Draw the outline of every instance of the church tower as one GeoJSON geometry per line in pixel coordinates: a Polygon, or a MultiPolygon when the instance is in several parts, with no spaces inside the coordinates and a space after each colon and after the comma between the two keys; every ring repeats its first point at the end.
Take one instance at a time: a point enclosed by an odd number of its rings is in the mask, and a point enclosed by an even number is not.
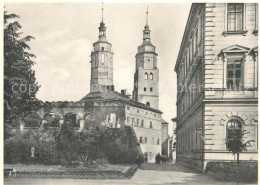
{"type": "Polygon", "coordinates": [[[91,82],[90,91],[92,92],[97,90],[102,85],[109,86],[113,85],[113,56],[112,45],[107,41],[106,36],[106,29],[105,24],[103,20],[103,2],[102,5],[102,20],[98,29],[99,29],[99,37],[98,41],[93,44],[93,49],[91,53],[91,62],[90,60],[91,66],[91,82]]]}
{"type": "Polygon", "coordinates": [[[133,99],[136,101],[146,104],[146,105],[156,109],[159,109],[159,71],[157,67],[157,56],[158,56],[155,50],[155,46],[152,45],[150,37],[150,31],[151,33],[148,23],[148,9],[147,7],[146,18],[146,24],[143,31],[143,43],[138,47],[138,51],[135,57],[136,57],[136,67],[134,77],[134,84],[133,99]]]}

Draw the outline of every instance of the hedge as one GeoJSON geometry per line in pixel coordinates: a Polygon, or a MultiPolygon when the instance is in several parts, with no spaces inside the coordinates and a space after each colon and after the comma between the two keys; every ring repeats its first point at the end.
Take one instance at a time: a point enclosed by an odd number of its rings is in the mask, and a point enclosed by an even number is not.
{"type": "Polygon", "coordinates": [[[235,162],[208,162],[206,168],[206,173],[212,177],[217,180],[229,181],[238,182],[257,182],[258,178],[258,163],[254,161],[240,161],[239,163],[235,162]]]}

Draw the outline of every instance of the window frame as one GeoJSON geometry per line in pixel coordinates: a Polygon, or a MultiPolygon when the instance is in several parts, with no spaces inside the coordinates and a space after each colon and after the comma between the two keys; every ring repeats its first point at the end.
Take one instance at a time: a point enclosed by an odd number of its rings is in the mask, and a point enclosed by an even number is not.
{"type": "Polygon", "coordinates": [[[244,31],[244,12],[245,14],[244,8],[245,4],[243,3],[227,3],[227,31],[231,31],[233,32],[240,31],[244,31]],[[229,23],[232,21],[230,17],[229,19],[229,15],[234,15],[234,29],[230,29],[229,27],[229,23]],[[237,18],[237,15],[241,15],[241,29],[237,29],[237,23],[239,18],[237,18]],[[234,11],[229,11],[229,6],[233,6],[232,5],[234,6],[234,11]],[[241,10],[243,11],[237,11],[237,6],[240,5],[242,6],[241,10]]]}
{"type": "Polygon", "coordinates": [[[228,57],[227,60],[226,80],[225,78],[226,82],[226,87],[228,91],[242,91],[242,90],[244,87],[244,71],[245,61],[243,57],[239,58],[241,57],[237,57],[231,58],[233,57],[228,57]],[[241,76],[240,78],[236,78],[236,71],[238,70],[240,69],[241,76]],[[233,87],[231,88],[229,88],[228,83],[229,80],[231,80],[233,81],[233,87]],[[240,79],[240,83],[243,84],[239,87],[236,86],[236,80],[239,79],[240,79]],[[236,67],[236,61],[238,61],[238,59],[241,63],[241,67],[239,68],[236,67]],[[231,71],[233,71],[233,75],[232,80],[228,75],[229,71],[233,70],[231,71]],[[228,68],[229,64],[229,62],[233,62],[233,66],[235,66],[231,69],[228,68]]]}
{"type": "MultiPolygon", "coordinates": [[[[226,140],[230,140],[228,139],[229,137],[229,132],[227,131],[232,130],[230,129],[228,130],[228,124],[233,121],[234,122],[236,122],[240,124],[240,128],[238,129],[232,129],[233,130],[231,131],[239,130],[242,134],[243,129],[243,125],[244,125],[242,120],[239,119],[235,117],[233,117],[229,119],[226,124],[226,129],[225,127],[226,131],[226,140]]],[[[229,148],[227,143],[226,146],[227,151],[229,148]]],[[[234,133],[232,133],[233,135],[234,137],[234,133]]]]}
{"type": "Polygon", "coordinates": [[[225,14],[225,21],[223,34],[224,36],[225,37],[231,34],[238,34],[247,35],[245,34],[249,31],[247,30],[246,29],[246,20],[245,15],[246,3],[226,3],[225,14]],[[242,30],[232,31],[233,30],[228,30],[228,5],[231,4],[243,4],[243,9],[242,7],[243,12],[242,19],[242,30]]]}

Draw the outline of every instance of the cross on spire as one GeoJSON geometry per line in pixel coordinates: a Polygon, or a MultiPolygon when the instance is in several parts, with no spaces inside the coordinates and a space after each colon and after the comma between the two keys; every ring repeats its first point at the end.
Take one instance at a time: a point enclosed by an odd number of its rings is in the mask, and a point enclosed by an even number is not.
{"type": "Polygon", "coordinates": [[[148,10],[149,6],[147,6],[146,17],[146,25],[148,25],[148,12],[149,14],[148,10]]]}

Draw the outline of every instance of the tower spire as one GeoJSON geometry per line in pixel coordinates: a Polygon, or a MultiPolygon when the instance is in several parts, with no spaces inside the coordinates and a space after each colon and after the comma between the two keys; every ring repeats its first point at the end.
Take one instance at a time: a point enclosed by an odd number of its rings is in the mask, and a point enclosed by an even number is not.
{"type": "Polygon", "coordinates": [[[143,41],[146,42],[150,42],[150,32],[151,32],[149,28],[148,21],[148,14],[149,14],[148,10],[149,6],[147,6],[146,17],[146,24],[143,31],[143,41]]]}
{"type": "Polygon", "coordinates": [[[99,31],[99,39],[103,38],[104,40],[106,36],[106,29],[105,24],[103,20],[103,9],[104,11],[103,4],[104,4],[102,1],[102,10],[101,8],[102,12],[102,20],[100,24],[99,31]]]}
{"type": "Polygon", "coordinates": [[[148,12],[149,14],[148,10],[149,6],[147,6],[146,17],[146,25],[148,25],[148,12]]]}
{"type": "Polygon", "coordinates": [[[104,11],[103,6],[104,2],[102,2],[102,10],[101,8],[102,12],[102,23],[103,21],[103,9],[104,11]]]}

